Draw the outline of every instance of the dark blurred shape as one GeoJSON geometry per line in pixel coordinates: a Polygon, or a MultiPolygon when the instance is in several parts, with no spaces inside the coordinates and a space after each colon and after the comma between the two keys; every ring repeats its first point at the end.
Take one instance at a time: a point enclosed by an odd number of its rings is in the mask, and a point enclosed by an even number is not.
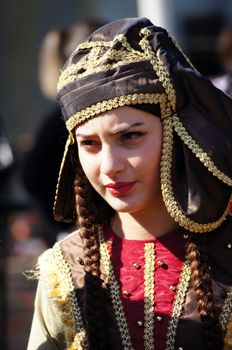
{"type": "Polygon", "coordinates": [[[105,21],[101,20],[90,19],[86,19],[78,23],[66,28],[57,28],[48,32],[44,39],[42,43],[40,52],[39,57],[39,79],[41,90],[44,96],[52,100],[56,100],[57,83],[60,74],[60,70],[64,64],[66,60],[71,54],[79,43],[86,37],[91,33],[106,23],[105,21]]]}
{"type": "Polygon", "coordinates": [[[224,27],[225,21],[224,17],[220,14],[214,13],[210,13],[206,15],[196,16],[190,16],[186,18],[183,23],[182,30],[186,37],[186,51],[188,56],[194,65],[202,74],[210,76],[221,73],[221,65],[215,50],[216,39],[219,33],[222,29],[224,27]]]}
{"type": "Polygon", "coordinates": [[[232,27],[231,25],[223,28],[221,32],[219,34],[217,38],[216,45],[216,53],[217,53],[222,66],[222,74],[218,76],[213,78],[212,81],[217,87],[229,95],[232,96],[232,27]]]}
{"type": "Polygon", "coordinates": [[[6,241],[7,239],[6,235],[7,219],[6,213],[8,212],[9,205],[8,194],[6,188],[6,184],[11,173],[13,168],[14,161],[13,152],[9,141],[4,128],[2,121],[0,117],[0,210],[0,274],[0,349],[7,349],[7,340],[6,336],[7,332],[7,302],[6,279],[6,271],[7,245],[6,241]]]}
{"type": "Polygon", "coordinates": [[[4,127],[1,118],[0,119],[0,206],[4,205],[3,204],[1,200],[1,194],[3,187],[4,183],[9,175],[12,169],[14,161],[13,151],[8,138],[4,127]]]}
{"type": "Polygon", "coordinates": [[[36,136],[35,143],[31,151],[28,152],[24,162],[23,179],[26,188],[37,201],[48,222],[54,228],[54,234],[46,237],[47,244],[50,246],[56,241],[57,235],[61,235],[69,232],[72,228],[69,224],[55,221],[53,217],[53,206],[58,175],[67,136],[67,132],[63,121],[61,112],[56,101],[56,89],[60,70],[69,56],[79,43],[88,35],[99,27],[105,24],[105,21],[88,19],[67,28],[58,28],[48,33],[45,38],[42,44],[39,60],[39,78],[41,89],[45,97],[54,101],[55,106],[44,119],[36,136]]]}

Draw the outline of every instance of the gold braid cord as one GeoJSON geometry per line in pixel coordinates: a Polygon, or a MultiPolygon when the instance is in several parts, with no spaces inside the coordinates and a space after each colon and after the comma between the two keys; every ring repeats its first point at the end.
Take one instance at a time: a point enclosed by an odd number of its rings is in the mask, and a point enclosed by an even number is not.
{"type": "MultiPolygon", "coordinates": [[[[154,304],[155,298],[154,294],[155,290],[154,282],[155,264],[155,251],[153,243],[147,243],[144,248],[145,258],[144,281],[144,319],[145,317],[144,342],[145,350],[150,350],[155,349],[154,330],[154,304]]],[[[107,243],[104,241],[104,237],[100,234],[100,245],[101,257],[111,293],[112,302],[115,315],[118,324],[119,330],[123,344],[125,350],[131,350],[133,349],[127,324],[120,296],[120,288],[114,274],[107,243]]],[[[189,284],[191,273],[188,261],[186,261],[183,265],[175,299],[173,303],[172,313],[169,321],[167,333],[165,350],[175,350],[175,342],[179,320],[182,314],[186,299],[187,293],[189,289],[189,284]]],[[[225,333],[224,344],[224,350],[231,350],[232,338],[232,287],[229,290],[220,315],[220,322],[225,333]]]]}
{"type": "Polygon", "coordinates": [[[124,95],[110,99],[101,101],[86,108],[76,113],[66,121],[66,126],[70,133],[72,133],[73,129],[79,124],[102,113],[106,112],[119,107],[140,104],[160,104],[161,116],[165,116],[167,112],[167,101],[165,93],[159,94],[142,93],[138,94],[134,94],[124,95]]]}
{"type": "Polygon", "coordinates": [[[190,219],[183,214],[178,204],[175,199],[172,186],[171,173],[172,161],[173,139],[173,117],[168,117],[163,120],[163,146],[161,160],[161,188],[164,202],[169,213],[174,220],[181,226],[190,231],[199,233],[212,231],[218,227],[224,221],[229,209],[229,205],[222,216],[216,221],[209,223],[204,224],[198,223],[190,219]]]}
{"type": "Polygon", "coordinates": [[[232,311],[231,314],[230,314],[227,326],[225,335],[224,339],[224,343],[223,350],[231,350],[232,348],[232,311]]]}
{"type": "Polygon", "coordinates": [[[43,279],[48,286],[48,297],[54,302],[61,317],[64,327],[65,340],[67,345],[66,350],[87,350],[88,348],[86,333],[83,322],[80,309],[76,299],[74,286],[70,268],[63,256],[59,243],[56,243],[54,247],[46,251],[40,257],[38,261],[40,272],[40,278],[43,279]]]}
{"type": "MultiPolygon", "coordinates": [[[[173,219],[186,229],[192,232],[208,232],[217,228],[224,221],[229,209],[229,203],[222,216],[214,222],[203,224],[195,222],[184,215],[180,209],[174,197],[174,194],[172,189],[171,174],[172,153],[173,143],[173,127],[181,139],[212,174],[225,183],[230,186],[232,186],[232,179],[230,178],[218,169],[210,158],[196,143],[187,132],[179,120],[175,113],[171,118],[169,116],[173,113],[166,108],[166,115],[163,119],[163,151],[161,165],[161,184],[164,201],[169,212],[173,219]]],[[[140,45],[145,52],[149,59],[166,92],[172,111],[176,111],[176,98],[175,91],[168,72],[158,56],[158,52],[155,53],[148,39],[148,37],[153,33],[147,28],[143,28],[140,33],[145,37],[140,41],[140,45]]],[[[172,38],[174,45],[177,45],[174,39],[172,38]]],[[[190,63],[193,69],[195,69],[192,65],[190,61],[190,63]]]]}
{"type": "MultiPolygon", "coordinates": [[[[88,345],[86,332],[82,318],[81,311],[76,299],[74,286],[70,268],[61,251],[60,243],[56,243],[54,247],[41,255],[38,261],[38,269],[41,274],[36,273],[36,277],[42,279],[46,284],[48,288],[48,296],[55,304],[63,322],[66,344],[66,350],[88,350],[88,345]]],[[[154,279],[155,254],[154,243],[146,243],[144,247],[145,258],[144,279],[144,311],[145,323],[144,338],[145,350],[150,350],[155,348],[154,331],[154,279]]],[[[114,312],[120,333],[124,350],[134,350],[131,341],[128,327],[122,304],[119,285],[115,277],[108,247],[102,234],[100,234],[100,250],[106,281],[109,285],[114,312]]],[[[190,270],[188,262],[184,262],[171,315],[168,327],[165,350],[175,350],[175,341],[179,320],[181,316],[189,287],[190,275],[190,270]]],[[[232,288],[230,288],[225,299],[220,316],[220,322],[225,333],[224,344],[224,350],[230,350],[232,345],[232,288]]]]}
{"type": "Polygon", "coordinates": [[[155,314],[154,305],[154,301],[155,287],[154,282],[155,260],[155,254],[154,243],[145,243],[144,248],[145,255],[144,278],[144,345],[146,350],[155,350],[154,343],[154,312],[155,314]]]}
{"type": "Polygon", "coordinates": [[[186,129],[180,121],[176,114],[172,116],[174,129],[178,135],[184,143],[195,155],[212,174],[220,180],[229,186],[232,186],[232,179],[219,170],[211,159],[199,146],[188,133],[186,129]]]}
{"type": "MultiPolygon", "coordinates": [[[[212,174],[227,185],[232,186],[232,179],[217,168],[209,156],[198,145],[187,132],[175,113],[176,109],[176,97],[175,90],[168,72],[159,56],[159,50],[155,53],[149,39],[153,32],[147,28],[142,28],[141,33],[142,38],[140,41],[141,51],[133,49],[125,36],[121,34],[115,37],[114,41],[104,42],[100,41],[83,43],[78,46],[75,52],[85,49],[90,49],[90,53],[86,55],[76,64],[72,65],[62,72],[59,84],[59,90],[74,80],[79,78],[85,75],[89,75],[97,71],[102,71],[112,69],[118,65],[125,64],[132,62],[149,61],[163,86],[165,93],[159,94],[151,94],[145,93],[124,95],[101,101],[86,108],[74,114],[67,120],[66,125],[70,133],[69,142],[74,143],[73,130],[78,124],[86,121],[100,114],[118,107],[145,103],[149,104],[160,103],[161,114],[163,121],[163,151],[161,165],[161,184],[164,201],[168,211],[175,221],[188,230],[192,232],[208,232],[217,228],[223,222],[228,212],[229,204],[222,216],[215,221],[202,224],[193,221],[183,214],[174,196],[171,179],[171,170],[173,138],[173,129],[187,146],[212,174]],[[120,42],[122,46],[119,50],[112,49],[112,45],[116,41],[120,42]]],[[[56,197],[58,192],[59,182],[58,183],[56,197]]],[[[64,163],[62,162],[61,171],[64,163]]],[[[65,148],[68,149],[69,145],[65,148]]]]}
{"type": "Polygon", "coordinates": [[[225,299],[221,314],[220,315],[220,322],[222,326],[222,328],[225,334],[224,341],[224,345],[223,350],[231,350],[232,348],[232,287],[230,288],[229,288],[226,299],[225,299]]]}
{"type": "MultiPolygon", "coordinates": [[[[57,183],[55,192],[55,196],[53,208],[53,213],[55,214],[57,202],[57,198],[58,198],[60,182],[64,166],[67,154],[68,154],[70,144],[74,143],[74,140],[72,135],[70,134],[68,138],[66,143],[64,152],[62,160],[59,171],[57,183]]],[[[57,221],[62,221],[63,217],[58,217],[56,214],[55,217],[57,221]]]]}
{"type": "Polygon", "coordinates": [[[141,31],[141,35],[144,35],[143,39],[141,39],[140,44],[141,47],[146,54],[150,62],[153,67],[154,71],[158,77],[164,88],[169,101],[171,107],[169,112],[168,115],[172,114],[171,113],[171,108],[173,112],[174,111],[176,110],[176,97],[175,90],[172,83],[168,72],[162,62],[158,56],[158,53],[155,53],[148,39],[148,37],[153,33],[147,28],[143,28],[141,31]]]}
{"type": "Polygon", "coordinates": [[[103,234],[99,236],[100,245],[100,249],[101,259],[103,263],[104,272],[106,276],[106,281],[109,285],[112,303],[114,311],[117,324],[120,332],[121,338],[122,343],[125,350],[134,350],[132,345],[128,327],[126,319],[123,308],[122,302],[120,296],[120,288],[114,274],[113,267],[111,263],[110,255],[107,243],[104,240],[103,234]]]}
{"type": "MultiPolygon", "coordinates": [[[[176,109],[176,99],[175,90],[172,83],[168,73],[165,68],[162,62],[154,51],[147,37],[153,33],[145,27],[140,32],[146,36],[140,41],[140,44],[150,61],[153,67],[155,72],[163,86],[165,90],[169,100],[171,106],[173,111],[177,110],[176,109]]],[[[232,187],[232,179],[219,170],[207,154],[207,153],[203,151],[187,132],[183,125],[180,121],[176,114],[172,115],[173,121],[173,125],[178,135],[181,139],[210,172],[220,180],[226,184],[232,187]]],[[[174,45],[182,52],[174,38],[170,37],[174,45]]],[[[182,53],[193,69],[195,70],[192,64],[184,54],[182,53]]],[[[170,115],[170,113],[166,115],[170,115]]]]}
{"type": "Polygon", "coordinates": [[[177,290],[177,293],[174,301],[172,313],[169,323],[167,332],[166,343],[166,349],[164,350],[174,350],[175,348],[175,341],[177,330],[179,319],[181,316],[182,312],[189,286],[189,282],[191,273],[189,265],[186,261],[183,266],[182,271],[177,290]]]}
{"type": "MultiPolygon", "coordinates": [[[[145,260],[144,277],[144,315],[145,319],[144,330],[144,344],[145,350],[151,350],[155,349],[154,330],[154,289],[155,255],[153,243],[146,243],[144,247],[145,260]]],[[[113,268],[107,243],[104,241],[104,237],[100,234],[100,244],[101,258],[103,263],[104,271],[107,277],[107,281],[111,292],[111,297],[114,311],[122,341],[125,350],[133,350],[128,327],[121,300],[120,295],[120,288],[114,274],[113,268]]],[[[177,292],[169,325],[165,350],[173,350],[175,346],[175,339],[179,318],[181,315],[189,285],[190,271],[188,264],[186,262],[183,267],[177,292]]]]}
{"type": "Polygon", "coordinates": [[[107,71],[129,63],[135,63],[145,61],[147,58],[145,54],[132,48],[128,42],[127,43],[126,37],[120,34],[115,37],[113,41],[105,42],[100,41],[94,42],[85,42],[79,45],[72,55],[71,57],[75,55],[79,51],[85,49],[90,50],[89,54],[85,55],[78,63],[69,65],[68,68],[63,71],[60,76],[58,84],[58,91],[60,91],[63,87],[76,80],[81,78],[95,73],[107,71]],[[116,50],[111,48],[116,41],[121,42],[123,48],[116,50]]]}

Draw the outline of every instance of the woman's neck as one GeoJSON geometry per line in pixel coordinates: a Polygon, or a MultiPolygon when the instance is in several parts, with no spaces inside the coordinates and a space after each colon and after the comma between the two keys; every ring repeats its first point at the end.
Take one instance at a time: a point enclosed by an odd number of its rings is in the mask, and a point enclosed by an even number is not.
{"type": "Polygon", "coordinates": [[[116,235],[129,239],[139,240],[150,239],[155,237],[159,237],[163,236],[178,227],[178,225],[171,217],[164,206],[159,206],[158,209],[153,210],[144,212],[134,213],[124,213],[118,212],[112,219],[111,224],[112,228],[116,235]]]}

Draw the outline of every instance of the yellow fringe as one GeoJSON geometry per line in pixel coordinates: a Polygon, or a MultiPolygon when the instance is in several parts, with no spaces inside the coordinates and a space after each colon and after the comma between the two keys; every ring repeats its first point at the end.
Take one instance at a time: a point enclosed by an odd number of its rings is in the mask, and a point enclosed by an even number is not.
{"type": "Polygon", "coordinates": [[[224,339],[224,345],[223,350],[232,350],[232,313],[231,313],[227,324],[226,331],[224,339]]]}
{"type": "Polygon", "coordinates": [[[76,327],[72,301],[73,301],[75,290],[70,269],[62,254],[59,243],[56,243],[54,247],[46,251],[39,257],[38,262],[40,273],[40,279],[44,281],[48,288],[48,296],[56,305],[62,321],[64,325],[64,330],[66,345],[66,350],[84,350],[85,348],[85,333],[84,329],[77,331],[76,327]]]}

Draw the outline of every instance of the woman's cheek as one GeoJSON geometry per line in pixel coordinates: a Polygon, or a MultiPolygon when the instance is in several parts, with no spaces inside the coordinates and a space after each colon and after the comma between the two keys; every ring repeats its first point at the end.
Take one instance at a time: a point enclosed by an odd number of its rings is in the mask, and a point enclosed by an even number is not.
{"type": "Polygon", "coordinates": [[[85,174],[90,181],[91,182],[96,181],[96,178],[98,174],[98,165],[96,163],[96,158],[95,160],[92,158],[90,159],[86,157],[84,162],[83,160],[82,164],[81,162],[82,168],[85,174]]]}

